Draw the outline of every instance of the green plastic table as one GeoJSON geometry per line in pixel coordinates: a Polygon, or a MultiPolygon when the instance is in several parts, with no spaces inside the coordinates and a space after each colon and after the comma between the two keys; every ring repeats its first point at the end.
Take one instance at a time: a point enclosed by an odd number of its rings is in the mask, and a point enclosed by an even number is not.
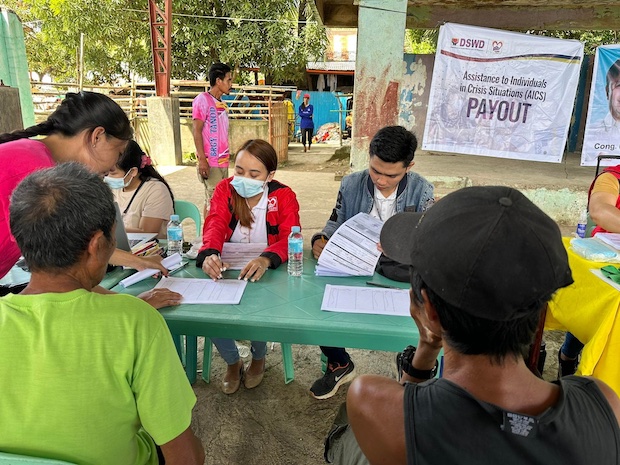
{"type": "MultiPolygon", "coordinates": [[[[116,268],[106,274],[100,284],[103,288],[110,289],[117,285],[121,280],[135,273],[136,269],[124,269],[121,267],[114,267],[116,268]]],[[[0,281],[0,285],[4,285],[8,286],[13,285],[16,283],[28,282],[30,279],[30,273],[23,270],[17,266],[14,266],[0,281]]]]}
{"type": "Polygon", "coordinates": [[[106,289],[111,289],[117,285],[123,279],[135,273],[137,271],[134,269],[123,269],[123,267],[117,266],[111,271],[105,274],[103,279],[100,284],[100,286],[106,289]]]}
{"type": "MultiPolygon", "coordinates": [[[[191,383],[195,382],[197,358],[196,336],[206,336],[203,365],[203,379],[208,383],[210,378],[211,348],[210,338],[215,337],[280,342],[282,346],[285,382],[289,384],[294,378],[291,344],[335,346],[400,352],[408,344],[418,345],[419,333],[411,317],[342,313],[322,311],[321,305],[326,284],[361,286],[366,287],[366,280],[406,289],[410,284],[395,282],[377,274],[373,277],[318,277],[314,275],[316,260],[305,258],[302,277],[288,277],[285,263],[275,270],[269,269],[257,283],[249,282],[239,305],[209,305],[189,304],[160,309],[177,344],[181,336],[186,336],[186,373],[191,383]]],[[[114,291],[135,295],[153,288],[157,281],[153,277],[126,288],[115,286],[114,291]]],[[[175,273],[175,277],[192,277],[202,279],[211,279],[191,261],[182,271],[175,273]]],[[[236,278],[239,271],[225,271],[224,278],[236,278]]]]}

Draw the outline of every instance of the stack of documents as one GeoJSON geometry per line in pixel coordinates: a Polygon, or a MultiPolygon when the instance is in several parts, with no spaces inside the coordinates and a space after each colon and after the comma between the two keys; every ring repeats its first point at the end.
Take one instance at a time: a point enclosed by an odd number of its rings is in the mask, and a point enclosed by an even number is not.
{"type": "Polygon", "coordinates": [[[319,258],[315,271],[316,276],[372,276],[381,253],[377,248],[380,238],[380,232],[384,222],[365,213],[358,213],[340,226],[328,241],[319,258]]]}

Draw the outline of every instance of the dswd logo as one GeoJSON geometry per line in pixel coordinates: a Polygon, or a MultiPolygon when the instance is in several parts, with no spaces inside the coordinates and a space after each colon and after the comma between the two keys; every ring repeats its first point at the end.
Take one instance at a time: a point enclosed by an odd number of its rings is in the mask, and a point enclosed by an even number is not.
{"type": "Polygon", "coordinates": [[[453,47],[462,48],[474,49],[481,50],[485,49],[486,42],[482,39],[460,38],[452,38],[451,41],[453,47]]]}

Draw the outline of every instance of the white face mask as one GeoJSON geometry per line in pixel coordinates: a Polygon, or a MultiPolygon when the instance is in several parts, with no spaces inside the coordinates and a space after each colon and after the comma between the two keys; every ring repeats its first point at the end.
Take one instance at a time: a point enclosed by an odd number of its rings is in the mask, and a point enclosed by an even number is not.
{"type": "Polygon", "coordinates": [[[242,197],[247,199],[255,196],[263,192],[265,185],[265,181],[257,180],[240,176],[235,175],[232,179],[231,184],[237,193],[242,197]]]}

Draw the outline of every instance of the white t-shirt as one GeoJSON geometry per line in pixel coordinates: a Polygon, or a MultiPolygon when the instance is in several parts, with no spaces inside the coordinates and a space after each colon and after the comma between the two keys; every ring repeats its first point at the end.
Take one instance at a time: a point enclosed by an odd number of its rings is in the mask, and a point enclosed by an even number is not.
{"type": "Polygon", "coordinates": [[[262,243],[267,244],[267,239],[266,216],[268,204],[268,194],[267,187],[265,187],[261,198],[257,205],[252,208],[251,212],[254,220],[251,228],[245,227],[238,222],[229,242],[244,243],[262,243]]]}
{"type": "Polygon", "coordinates": [[[114,200],[118,203],[123,217],[123,221],[125,228],[139,228],[141,217],[159,218],[164,219],[157,237],[165,239],[167,235],[166,230],[170,215],[174,213],[173,202],[169,191],[165,184],[158,180],[151,178],[144,183],[137,194],[126,213],[125,211],[135,191],[123,191],[123,189],[113,189],[114,200]]]}
{"type": "Polygon", "coordinates": [[[396,197],[397,189],[395,189],[388,197],[384,197],[382,193],[375,187],[374,190],[374,200],[372,209],[370,213],[370,216],[377,218],[384,222],[396,213],[396,197]]]}

